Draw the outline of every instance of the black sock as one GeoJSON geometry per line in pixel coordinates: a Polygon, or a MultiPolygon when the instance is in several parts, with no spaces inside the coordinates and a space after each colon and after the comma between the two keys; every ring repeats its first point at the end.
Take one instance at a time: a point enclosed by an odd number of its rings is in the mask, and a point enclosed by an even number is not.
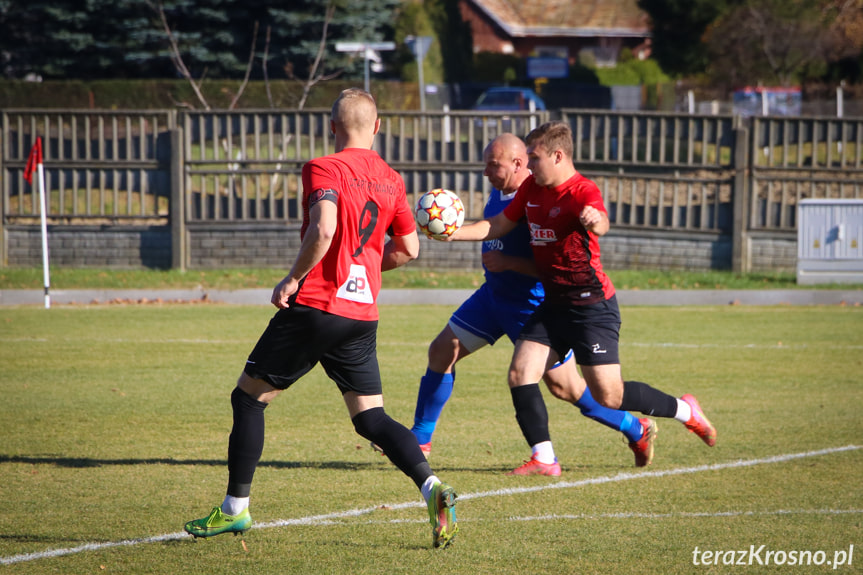
{"type": "Polygon", "coordinates": [[[620,411],[637,411],[646,415],[665,418],[671,418],[675,416],[677,411],[677,399],[674,397],[652,387],[645,383],[636,381],[624,381],[624,390],[620,411]]]}
{"type": "Polygon", "coordinates": [[[538,382],[537,383],[511,388],[512,401],[516,412],[516,419],[529,446],[533,446],[544,441],[550,441],[550,435],[548,427],[548,414],[538,382]]]}
{"type": "Polygon", "coordinates": [[[358,413],[352,420],[355,429],[359,435],[373,442],[381,448],[393,464],[414,481],[418,488],[433,474],[427,461],[420,448],[416,438],[410,430],[390,417],[381,406],[358,413]]]}
{"type": "Polygon", "coordinates": [[[228,455],[228,461],[229,479],[227,491],[228,495],[238,497],[248,497],[255,470],[263,450],[265,426],[264,419],[264,410],[269,404],[255,400],[237,386],[232,393],[231,400],[233,411],[233,427],[229,438],[228,455]]]}

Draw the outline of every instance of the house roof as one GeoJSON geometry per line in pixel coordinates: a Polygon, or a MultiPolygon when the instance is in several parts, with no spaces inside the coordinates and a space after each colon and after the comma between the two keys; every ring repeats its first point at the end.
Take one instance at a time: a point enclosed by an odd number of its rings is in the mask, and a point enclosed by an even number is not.
{"type": "Polygon", "coordinates": [[[553,36],[576,37],[584,36],[643,37],[650,36],[647,15],[638,8],[635,0],[469,0],[507,33],[511,37],[540,36],[553,36]]]}

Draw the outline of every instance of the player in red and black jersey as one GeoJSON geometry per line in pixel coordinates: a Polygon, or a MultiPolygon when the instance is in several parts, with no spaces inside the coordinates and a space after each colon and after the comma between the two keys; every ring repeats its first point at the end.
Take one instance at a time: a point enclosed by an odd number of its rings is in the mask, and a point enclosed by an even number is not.
{"type": "Polygon", "coordinates": [[[231,397],[234,421],[228,448],[228,485],[225,500],[206,517],[186,523],[185,530],[196,537],[207,537],[227,532],[245,532],[253,523],[248,511],[251,482],[264,445],[264,409],[279,394],[320,363],[341,392],[357,433],[384,449],[391,461],[415,482],[427,503],[435,547],[447,547],[458,530],[455,514],[455,491],[435,476],[411,431],[385,414],[376,348],[378,312],[376,302],[381,283],[381,272],[397,267],[418,257],[419,245],[413,213],[408,204],[403,179],[371,148],[380,125],[374,98],[362,89],[344,90],[332,107],[331,129],[335,136],[336,153],[307,162],[302,171],[303,205],[302,244],[290,272],[273,290],[271,302],[279,309],[252,351],[231,397]]]}
{"type": "Polygon", "coordinates": [[[715,445],[716,430],[702,412],[696,399],[688,393],[679,399],[639,381],[623,381],[618,353],[620,316],[613,284],[601,268],[599,238],[609,230],[610,224],[598,186],[575,170],[572,157],[573,149],[571,128],[564,122],[549,122],[532,131],[527,137],[528,167],[532,173],[521,185],[513,200],[500,214],[462,227],[449,240],[489,240],[507,234],[523,219],[529,225],[534,262],[546,293],[545,300],[527,322],[516,344],[509,372],[510,387],[521,392],[513,395],[518,420],[526,436],[534,433],[535,421],[542,421],[544,411],[538,383],[546,369],[572,349],[583,376],[595,399],[604,406],[625,411],[638,411],[651,416],[677,419],[709,445],[715,445]]]}

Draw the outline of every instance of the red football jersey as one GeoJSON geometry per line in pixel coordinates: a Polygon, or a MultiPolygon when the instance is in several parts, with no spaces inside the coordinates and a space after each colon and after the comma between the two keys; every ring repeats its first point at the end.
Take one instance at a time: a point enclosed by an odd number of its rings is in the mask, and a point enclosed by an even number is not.
{"type": "Polygon", "coordinates": [[[361,320],[378,320],[378,312],[376,302],[381,283],[381,263],[387,232],[394,236],[408,235],[416,230],[413,213],[408,203],[403,178],[372,150],[349,148],[340,152],[312,160],[305,165],[302,171],[304,219],[300,236],[304,236],[309,223],[310,202],[322,196],[335,200],[338,208],[337,228],[330,248],[323,258],[304,279],[296,296],[295,302],[341,316],[361,320]]]}
{"type": "Polygon", "coordinates": [[[578,173],[558,187],[552,188],[537,185],[532,175],[523,182],[511,203],[503,211],[508,219],[518,221],[526,217],[529,226],[534,259],[545,290],[546,301],[556,304],[582,305],[595,303],[611,298],[615,291],[610,279],[604,274],[600,260],[600,249],[597,236],[588,232],[581,223],[579,217],[585,206],[590,205],[607,214],[601,194],[595,183],[578,173]]]}

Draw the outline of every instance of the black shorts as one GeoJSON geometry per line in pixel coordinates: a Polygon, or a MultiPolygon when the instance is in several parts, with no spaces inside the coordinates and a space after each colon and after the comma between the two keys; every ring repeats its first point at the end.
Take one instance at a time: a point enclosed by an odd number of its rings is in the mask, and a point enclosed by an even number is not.
{"type": "Polygon", "coordinates": [[[595,304],[579,306],[554,306],[543,303],[530,318],[518,338],[545,344],[554,350],[560,358],[564,358],[569,350],[573,350],[578,365],[600,365],[619,364],[619,333],[621,321],[616,297],[612,295],[611,299],[595,304]]]}
{"type": "Polygon", "coordinates": [[[278,389],[286,389],[307,373],[319,362],[331,379],[335,381],[342,393],[353,391],[361,395],[377,395],[383,393],[376,351],[376,339],[377,321],[362,321],[338,316],[313,308],[294,304],[290,308],[279,310],[272,319],[249,356],[244,371],[249,376],[266,381],[278,389]]]}

